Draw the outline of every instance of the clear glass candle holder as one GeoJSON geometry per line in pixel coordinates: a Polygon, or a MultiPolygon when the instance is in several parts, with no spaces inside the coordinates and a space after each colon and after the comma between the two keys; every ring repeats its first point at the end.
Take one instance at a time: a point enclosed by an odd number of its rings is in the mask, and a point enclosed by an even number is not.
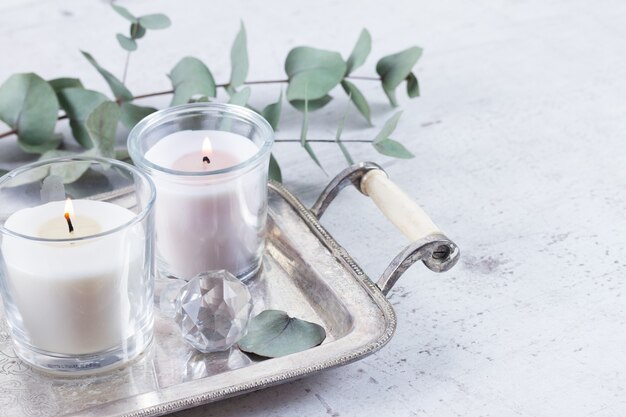
{"type": "Polygon", "coordinates": [[[200,273],[213,270],[227,270],[243,281],[259,271],[264,246],[267,212],[267,183],[270,153],[274,138],[273,130],[267,121],[255,112],[241,106],[213,103],[195,103],[170,108],[153,113],[144,119],[131,131],[128,141],[129,153],[136,166],[144,170],[153,180],[157,189],[156,224],[157,265],[162,276],[188,280],[200,273]]]}
{"type": "Polygon", "coordinates": [[[150,179],[136,167],[110,159],[67,157],[31,164],[15,170],[0,178],[0,285],[7,320],[16,352],[20,358],[37,368],[52,372],[65,374],[94,372],[119,365],[136,357],[151,343],[153,332],[153,311],[154,266],[153,241],[155,188],[150,179]]]}

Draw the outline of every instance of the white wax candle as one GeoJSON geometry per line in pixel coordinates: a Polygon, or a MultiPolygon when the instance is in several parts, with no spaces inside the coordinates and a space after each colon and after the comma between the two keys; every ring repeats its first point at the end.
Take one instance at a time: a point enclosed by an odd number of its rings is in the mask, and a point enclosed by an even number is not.
{"type": "Polygon", "coordinates": [[[49,239],[78,239],[64,242],[46,242],[5,235],[1,245],[7,274],[6,281],[22,322],[19,326],[34,347],[45,351],[73,355],[99,352],[120,345],[130,336],[137,306],[129,301],[129,294],[138,293],[143,273],[142,246],[144,242],[142,226],[138,224],[114,233],[92,238],[88,236],[109,231],[130,222],[136,216],[133,212],[114,204],[99,201],[75,200],[73,204],[76,215],[71,217],[75,232],[70,233],[64,216],[65,201],[57,201],[17,211],[8,218],[4,226],[7,230],[27,236],[49,239]]]}
{"type": "MultiPolygon", "coordinates": [[[[264,227],[266,206],[264,195],[266,178],[258,179],[259,172],[245,172],[241,172],[182,178],[159,172],[153,174],[157,194],[155,210],[157,248],[161,262],[165,262],[168,271],[179,278],[188,279],[203,271],[225,269],[236,275],[248,272],[258,261],[264,227]]],[[[163,138],[145,153],[145,159],[164,168],[186,173],[209,172],[234,166],[251,158],[259,151],[257,145],[247,138],[230,132],[201,130],[176,132],[163,138]],[[206,149],[205,139],[210,140],[210,149],[206,149]],[[204,155],[210,159],[210,163],[203,161],[204,155]]]]}

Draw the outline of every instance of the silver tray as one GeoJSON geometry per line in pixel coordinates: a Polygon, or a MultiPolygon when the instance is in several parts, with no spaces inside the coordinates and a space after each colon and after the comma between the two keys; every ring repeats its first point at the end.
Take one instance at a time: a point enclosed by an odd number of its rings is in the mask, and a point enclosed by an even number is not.
{"type": "Polygon", "coordinates": [[[272,182],[269,187],[269,216],[267,245],[262,273],[249,282],[257,313],[268,308],[285,310],[291,315],[322,324],[327,332],[327,338],[322,345],[306,351],[279,358],[264,360],[249,357],[235,348],[227,352],[212,354],[198,354],[183,342],[173,321],[160,316],[156,309],[155,340],[150,349],[137,360],[124,368],[99,375],[69,378],[50,376],[31,369],[15,356],[4,317],[0,329],[0,407],[2,416],[156,416],[227,398],[299,378],[315,372],[356,361],[382,348],[392,338],[396,325],[396,315],[385,295],[402,273],[416,261],[421,260],[433,271],[445,271],[456,263],[459,253],[455,245],[443,235],[435,234],[413,242],[395,258],[376,285],[371,281],[349,255],[317,221],[330,202],[343,187],[352,184],[359,187],[363,174],[381,167],[371,163],[361,163],[344,171],[331,182],[312,209],[307,209],[281,185],[272,182]]]}

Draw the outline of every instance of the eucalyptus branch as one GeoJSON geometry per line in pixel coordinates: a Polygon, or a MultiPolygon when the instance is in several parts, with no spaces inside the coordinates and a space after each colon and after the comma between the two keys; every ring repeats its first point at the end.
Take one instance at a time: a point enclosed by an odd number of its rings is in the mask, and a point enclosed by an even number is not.
{"type": "MultiPolygon", "coordinates": [[[[174,93],[173,89],[167,90],[156,92],[143,94],[135,96],[129,101],[143,99],[151,97],[170,95],[174,93]]],[[[284,83],[288,83],[289,79],[279,79],[277,80],[263,80],[247,81],[242,84],[246,85],[276,84],[284,83]]],[[[376,81],[380,82],[381,79],[376,77],[369,77],[351,76],[345,78],[359,80],[376,81]]],[[[0,139],[19,133],[16,128],[8,131],[0,133],[0,139]]],[[[224,83],[220,84],[216,84],[216,87],[221,88],[228,88],[231,83],[224,83]]],[[[69,117],[66,114],[59,116],[57,120],[67,119],[69,117]]],[[[126,75],[127,65],[124,70],[124,75],[126,75]]],[[[130,57],[130,51],[126,57],[130,57]]],[[[125,77],[121,80],[124,81],[125,77]]],[[[275,141],[279,143],[279,140],[275,141]]]]}
{"type": "MultiPolygon", "coordinates": [[[[415,46],[381,58],[376,62],[375,69],[378,76],[353,76],[354,71],[364,65],[371,51],[371,35],[364,28],[347,60],[339,52],[304,46],[295,47],[288,52],[284,64],[285,76],[276,79],[247,81],[249,66],[246,31],[243,22],[231,48],[231,74],[228,83],[216,84],[211,71],[202,60],[194,57],[184,57],[167,73],[173,88],[134,96],[126,84],[131,55],[138,47],[138,43],[149,31],[168,28],[171,23],[168,17],[160,13],[136,16],[123,7],[112,2],[111,7],[131,25],[127,34],[116,33],[117,41],[126,54],[122,77],[118,78],[100,64],[91,53],[80,51],[85,58],[104,79],[111,90],[113,99],[101,92],[85,88],[79,78],[68,77],[46,80],[34,73],[14,74],[0,86],[0,120],[6,123],[11,130],[0,133],[0,139],[16,134],[19,145],[32,152],[41,152],[44,159],[50,157],[50,150],[59,146],[58,135],[54,135],[58,120],[69,119],[73,138],[92,155],[123,158],[128,157],[122,148],[112,152],[119,122],[130,130],[143,118],[158,110],[152,107],[136,105],[134,101],[151,97],[172,95],[169,106],[215,100],[219,88],[225,89],[229,97],[228,103],[247,106],[252,85],[284,84],[277,101],[269,103],[258,112],[277,130],[284,101],[304,114],[300,139],[277,139],[276,143],[299,143],[318,166],[323,167],[309,143],[335,143],[340,149],[349,164],[353,161],[344,143],[369,143],[381,154],[398,158],[412,158],[412,153],[401,144],[390,137],[398,122],[401,112],[395,113],[372,140],[358,139],[342,141],[341,136],[348,114],[348,109],[354,106],[367,122],[372,126],[372,112],[365,95],[360,91],[357,81],[379,81],[393,108],[398,105],[396,89],[405,83],[408,98],[419,97],[419,85],[413,69],[421,55],[422,49],[415,46]],[[333,99],[330,94],[340,86],[347,95],[346,109],[334,139],[307,139],[309,113],[325,106],[333,99]]],[[[281,178],[279,163],[272,157],[270,163],[270,174],[275,178],[281,178]]]]}

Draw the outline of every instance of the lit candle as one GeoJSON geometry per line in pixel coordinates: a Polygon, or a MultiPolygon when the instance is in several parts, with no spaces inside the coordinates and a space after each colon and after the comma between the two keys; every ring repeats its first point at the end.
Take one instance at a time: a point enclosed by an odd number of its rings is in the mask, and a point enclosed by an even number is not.
{"type": "Polygon", "coordinates": [[[266,218],[266,172],[252,169],[238,171],[229,169],[247,161],[259,152],[258,146],[248,138],[231,132],[211,130],[186,130],[169,134],[161,139],[145,153],[145,160],[169,172],[156,171],[151,174],[157,188],[156,211],[156,231],[159,259],[168,275],[188,279],[203,271],[225,269],[240,277],[258,266],[266,218]]]}
{"type": "Polygon", "coordinates": [[[133,323],[140,307],[129,302],[129,295],[140,290],[144,268],[143,247],[144,240],[142,226],[138,224],[124,230],[107,233],[131,222],[136,215],[125,208],[107,202],[87,200],[51,202],[30,208],[21,209],[11,215],[4,224],[6,230],[29,238],[8,234],[3,237],[1,248],[6,269],[6,281],[15,306],[21,317],[20,331],[24,332],[29,343],[36,349],[57,354],[76,355],[95,353],[123,344],[133,331],[133,323]]]}

